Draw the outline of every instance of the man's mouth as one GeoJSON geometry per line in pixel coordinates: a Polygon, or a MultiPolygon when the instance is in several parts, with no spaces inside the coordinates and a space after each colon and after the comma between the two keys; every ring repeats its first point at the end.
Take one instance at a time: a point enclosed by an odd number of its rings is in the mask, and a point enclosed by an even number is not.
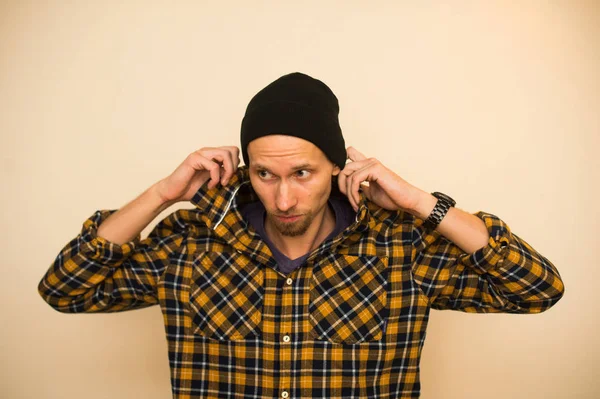
{"type": "Polygon", "coordinates": [[[293,215],[289,216],[277,216],[278,219],[284,222],[293,222],[297,220],[302,216],[300,215],[293,215]]]}

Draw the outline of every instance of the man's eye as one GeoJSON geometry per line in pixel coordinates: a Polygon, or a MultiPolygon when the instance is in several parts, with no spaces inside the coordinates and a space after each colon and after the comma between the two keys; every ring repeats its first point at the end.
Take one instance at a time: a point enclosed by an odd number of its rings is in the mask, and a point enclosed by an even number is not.
{"type": "Polygon", "coordinates": [[[306,170],[300,170],[296,172],[299,177],[304,178],[309,176],[310,172],[306,170]]]}
{"type": "Polygon", "coordinates": [[[258,171],[258,173],[259,177],[264,179],[268,177],[268,172],[264,170],[260,170],[262,171],[258,171]]]}

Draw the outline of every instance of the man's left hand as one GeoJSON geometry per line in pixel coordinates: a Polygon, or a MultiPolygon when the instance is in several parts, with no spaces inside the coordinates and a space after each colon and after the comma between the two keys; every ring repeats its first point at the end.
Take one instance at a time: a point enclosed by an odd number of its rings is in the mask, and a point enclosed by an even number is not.
{"type": "Polygon", "coordinates": [[[338,183],[340,191],[347,196],[354,210],[358,211],[359,195],[359,187],[364,192],[367,198],[379,206],[389,210],[395,210],[402,209],[410,212],[416,209],[419,201],[422,196],[422,192],[386,167],[381,162],[374,158],[367,158],[361,153],[352,147],[347,147],[347,156],[352,162],[348,163],[339,174],[338,183]],[[368,185],[361,184],[368,181],[368,185]]]}

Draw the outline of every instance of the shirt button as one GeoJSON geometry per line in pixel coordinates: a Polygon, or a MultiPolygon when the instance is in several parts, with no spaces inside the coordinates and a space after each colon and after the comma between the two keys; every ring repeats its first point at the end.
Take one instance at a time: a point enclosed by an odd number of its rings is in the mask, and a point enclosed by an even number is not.
{"type": "Polygon", "coordinates": [[[293,281],[293,279],[291,278],[287,278],[286,282],[288,286],[289,285],[292,285],[293,281]]]}
{"type": "Polygon", "coordinates": [[[290,337],[289,335],[285,335],[284,337],[283,335],[283,341],[287,343],[288,342],[290,342],[290,337]]]}
{"type": "Polygon", "coordinates": [[[282,399],[283,397],[284,399],[289,397],[289,393],[286,391],[282,391],[281,395],[282,399]]]}

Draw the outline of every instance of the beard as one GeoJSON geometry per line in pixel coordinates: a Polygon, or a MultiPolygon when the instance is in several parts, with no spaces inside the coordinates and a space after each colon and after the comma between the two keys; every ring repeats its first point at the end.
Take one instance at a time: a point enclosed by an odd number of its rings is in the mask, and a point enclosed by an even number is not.
{"type": "Polygon", "coordinates": [[[305,234],[308,229],[314,218],[312,211],[309,212],[301,216],[300,219],[294,222],[283,222],[279,220],[276,216],[269,214],[271,220],[274,226],[279,233],[284,236],[292,237],[299,236],[305,234]]]}

